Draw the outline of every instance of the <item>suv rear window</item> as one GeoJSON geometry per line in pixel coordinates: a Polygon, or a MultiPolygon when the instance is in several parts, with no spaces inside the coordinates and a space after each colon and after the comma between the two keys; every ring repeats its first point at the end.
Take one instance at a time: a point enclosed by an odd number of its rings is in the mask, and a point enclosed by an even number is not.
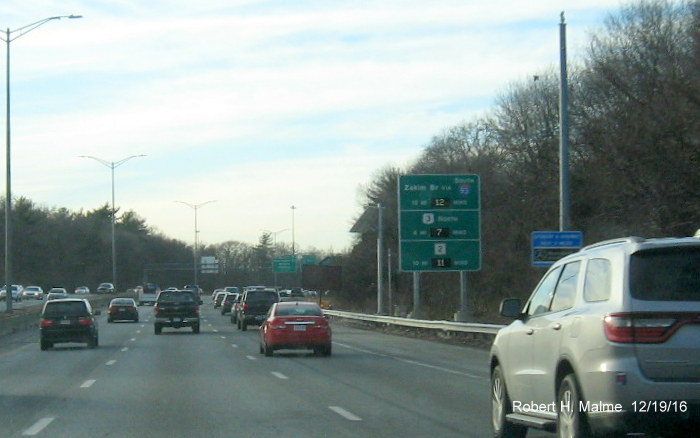
{"type": "Polygon", "coordinates": [[[632,255],[630,262],[630,290],[632,297],[640,300],[659,301],[700,301],[700,248],[676,247],[641,251],[632,255]]]}
{"type": "Polygon", "coordinates": [[[195,302],[194,296],[192,292],[182,292],[169,291],[163,292],[158,296],[158,301],[161,302],[190,303],[195,302]]]}
{"type": "Polygon", "coordinates": [[[245,300],[248,302],[265,302],[274,303],[279,301],[279,296],[277,292],[257,291],[249,291],[246,296],[245,300]]]}
{"type": "Polygon", "coordinates": [[[44,317],[69,316],[85,316],[89,314],[86,305],[82,302],[72,301],[70,302],[52,302],[47,304],[44,310],[44,317]]]}

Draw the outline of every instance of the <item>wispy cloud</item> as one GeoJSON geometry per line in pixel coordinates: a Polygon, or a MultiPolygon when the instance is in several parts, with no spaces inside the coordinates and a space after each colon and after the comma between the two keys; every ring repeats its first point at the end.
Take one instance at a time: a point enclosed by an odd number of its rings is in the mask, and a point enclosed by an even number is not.
{"type": "MultiPolygon", "coordinates": [[[[219,202],[202,210],[202,239],[211,243],[231,239],[254,242],[262,230],[289,227],[289,205],[299,205],[298,238],[302,245],[341,249],[350,241],[349,226],[358,213],[357,189],[385,164],[412,161],[433,135],[490,107],[495,95],[509,84],[558,62],[558,21],[562,5],[560,0],[479,2],[459,0],[417,1],[233,1],[215,0],[101,1],[73,0],[59,3],[39,0],[10,0],[0,5],[1,26],[18,27],[46,16],[73,13],[85,15],[83,19],[57,22],[12,44],[14,171],[15,191],[42,204],[90,209],[108,201],[109,179],[106,169],[77,155],[95,155],[111,161],[135,154],[149,155],[117,170],[117,203],[136,210],[152,225],[174,237],[189,241],[192,234],[189,214],[172,202],[177,199],[195,203],[214,198],[219,202]]],[[[615,0],[566,1],[571,47],[582,46],[587,31],[619,3],[615,0]]]]}

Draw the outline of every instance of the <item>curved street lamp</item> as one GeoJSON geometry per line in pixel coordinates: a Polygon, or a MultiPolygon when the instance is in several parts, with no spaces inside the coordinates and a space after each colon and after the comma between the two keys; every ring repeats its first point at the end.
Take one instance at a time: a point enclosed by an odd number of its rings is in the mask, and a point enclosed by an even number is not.
{"type": "Polygon", "coordinates": [[[112,282],[116,292],[117,288],[116,244],[115,221],[116,212],[115,207],[115,184],[114,169],[118,167],[131,159],[146,156],[142,154],[140,155],[133,155],[122,159],[118,161],[107,161],[98,157],[81,155],[80,157],[92,159],[111,169],[111,199],[112,203],[111,210],[111,224],[112,268],[112,282]]]}
{"type": "Polygon", "coordinates": [[[25,34],[50,21],[65,18],[73,19],[82,18],[80,15],[65,15],[49,17],[13,30],[8,28],[4,31],[0,31],[0,39],[6,43],[6,187],[5,210],[5,285],[7,285],[6,291],[6,309],[7,313],[12,313],[11,285],[12,285],[12,253],[11,248],[12,226],[11,215],[12,209],[11,194],[11,140],[10,107],[10,43],[25,34]]]}
{"type": "Polygon", "coordinates": [[[194,273],[194,285],[199,285],[198,280],[198,272],[197,253],[198,241],[197,218],[197,210],[201,207],[210,203],[216,202],[216,200],[210,200],[205,202],[197,204],[193,204],[182,201],[173,201],[175,202],[183,204],[193,209],[194,211],[194,236],[193,257],[194,261],[193,265],[194,273]]]}

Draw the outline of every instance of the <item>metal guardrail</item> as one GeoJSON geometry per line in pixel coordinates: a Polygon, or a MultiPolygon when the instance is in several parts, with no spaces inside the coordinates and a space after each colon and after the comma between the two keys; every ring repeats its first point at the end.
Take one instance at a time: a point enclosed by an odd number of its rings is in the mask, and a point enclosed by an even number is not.
{"type": "Polygon", "coordinates": [[[325,314],[335,317],[363,321],[408,327],[438,330],[449,332],[480,333],[495,335],[504,325],[493,324],[465,323],[446,321],[434,321],[376,315],[330,310],[324,310],[325,314]]]}

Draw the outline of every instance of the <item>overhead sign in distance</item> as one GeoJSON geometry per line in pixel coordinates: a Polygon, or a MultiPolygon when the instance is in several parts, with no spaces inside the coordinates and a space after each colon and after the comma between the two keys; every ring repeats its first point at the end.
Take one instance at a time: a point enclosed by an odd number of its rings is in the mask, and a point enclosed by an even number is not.
{"type": "Polygon", "coordinates": [[[292,256],[286,256],[288,257],[275,258],[272,260],[273,264],[273,273],[292,273],[297,272],[297,267],[296,258],[292,256]]]}

